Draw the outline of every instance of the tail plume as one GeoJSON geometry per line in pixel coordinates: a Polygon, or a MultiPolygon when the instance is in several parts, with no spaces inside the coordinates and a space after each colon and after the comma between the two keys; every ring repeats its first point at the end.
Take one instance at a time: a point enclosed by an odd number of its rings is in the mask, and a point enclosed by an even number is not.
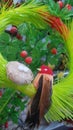
{"type": "Polygon", "coordinates": [[[25,122],[24,126],[29,129],[32,130],[36,127],[38,127],[42,118],[43,118],[44,114],[50,105],[51,103],[51,97],[50,99],[51,95],[51,87],[49,87],[49,84],[51,86],[51,82],[48,81],[48,84],[47,81],[43,81],[45,80],[43,75],[42,75],[39,80],[38,88],[37,92],[33,98],[30,103],[30,105],[27,116],[25,122]]]}

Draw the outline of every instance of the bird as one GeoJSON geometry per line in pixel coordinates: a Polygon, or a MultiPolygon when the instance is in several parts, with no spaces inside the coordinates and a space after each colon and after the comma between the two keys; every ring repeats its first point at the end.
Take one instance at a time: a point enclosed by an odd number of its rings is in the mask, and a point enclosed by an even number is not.
{"type": "Polygon", "coordinates": [[[44,115],[46,112],[50,107],[52,102],[52,97],[51,99],[52,95],[52,91],[53,77],[53,72],[51,68],[45,65],[43,65],[38,69],[38,73],[34,79],[33,83],[37,91],[35,95],[34,94],[34,98],[33,96],[28,104],[28,108],[27,106],[28,109],[26,118],[24,122],[24,130],[30,130],[28,129],[33,130],[34,130],[35,126],[36,127],[38,128],[40,124],[40,123],[42,120],[44,116],[44,115]]]}

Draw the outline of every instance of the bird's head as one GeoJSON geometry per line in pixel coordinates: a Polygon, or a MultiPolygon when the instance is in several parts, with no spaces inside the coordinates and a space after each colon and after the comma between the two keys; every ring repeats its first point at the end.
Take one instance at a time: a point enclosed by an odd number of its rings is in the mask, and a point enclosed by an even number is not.
{"type": "Polygon", "coordinates": [[[36,89],[37,87],[38,89],[38,83],[41,76],[42,74],[44,76],[44,80],[48,81],[52,81],[52,85],[53,83],[53,69],[52,71],[51,67],[44,65],[41,66],[41,67],[37,69],[38,71],[38,73],[35,78],[33,82],[33,83],[36,89]]]}
{"type": "Polygon", "coordinates": [[[53,69],[52,71],[51,67],[44,65],[41,66],[41,67],[36,70],[38,70],[40,74],[48,74],[53,76],[53,69]]]}

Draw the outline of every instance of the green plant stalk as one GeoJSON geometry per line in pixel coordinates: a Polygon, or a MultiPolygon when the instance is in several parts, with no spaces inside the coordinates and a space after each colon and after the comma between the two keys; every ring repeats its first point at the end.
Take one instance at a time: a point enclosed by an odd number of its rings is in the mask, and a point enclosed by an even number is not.
{"type": "Polygon", "coordinates": [[[6,87],[12,88],[18,90],[23,93],[31,97],[32,96],[34,95],[36,91],[32,83],[27,85],[17,85],[10,80],[7,76],[6,70],[6,66],[8,62],[4,59],[2,55],[0,53],[0,87],[2,88],[3,87],[8,88],[6,87]]]}

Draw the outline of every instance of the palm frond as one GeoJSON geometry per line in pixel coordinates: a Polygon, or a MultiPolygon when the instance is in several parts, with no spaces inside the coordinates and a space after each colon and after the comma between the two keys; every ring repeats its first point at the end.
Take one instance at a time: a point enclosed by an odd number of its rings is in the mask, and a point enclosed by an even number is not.
{"type": "Polygon", "coordinates": [[[46,115],[45,116],[46,120],[51,121],[60,121],[64,119],[72,119],[73,121],[73,23],[72,21],[71,27],[67,41],[65,43],[66,46],[69,54],[69,60],[70,68],[69,68],[70,70],[69,75],[59,83],[54,85],[53,88],[52,103],[52,105],[50,109],[46,115]]]}
{"type": "Polygon", "coordinates": [[[8,24],[18,25],[25,22],[29,23],[33,23],[36,27],[43,29],[45,26],[46,28],[46,23],[42,18],[40,14],[38,12],[41,8],[42,11],[46,11],[47,10],[47,6],[45,5],[37,4],[36,5],[34,1],[29,2],[31,3],[21,5],[21,6],[16,8],[12,7],[8,8],[10,9],[5,9],[5,7],[4,5],[0,13],[0,26],[1,24],[0,28],[0,32],[1,32],[5,29],[8,24]]]}
{"type": "Polygon", "coordinates": [[[41,11],[39,12],[42,17],[48,24],[49,25],[54,29],[59,32],[59,33],[62,37],[65,41],[68,37],[68,35],[69,31],[68,28],[62,21],[59,17],[52,16],[49,12],[43,12],[41,11]]]}

